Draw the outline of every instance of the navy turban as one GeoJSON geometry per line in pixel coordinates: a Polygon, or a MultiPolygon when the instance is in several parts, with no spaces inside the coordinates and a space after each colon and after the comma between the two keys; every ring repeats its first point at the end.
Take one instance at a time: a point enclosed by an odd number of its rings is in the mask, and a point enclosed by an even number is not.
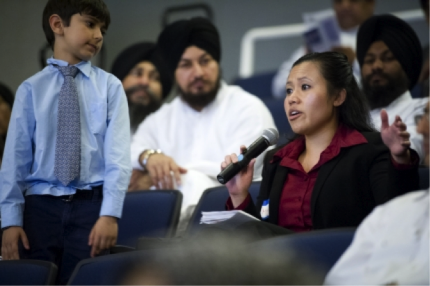
{"type": "Polygon", "coordinates": [[[184,52],[189,46],[196,46],[204,50],[208,53],[218,62],[220,62],[221,56],[220,37],[216,28],[207,18],[197,17],[189,20],[179,20],[167,26],[161,33],[158,38],[158,46],[169,67],[171,74],[173,75],[184,52]]]}
{"type": "Polygon", "coordinates": [[[154,43],[146,42],[141,42],[130,46],[121,52],[115,59],[111,70],[112,74],[122,81],[128,74],[132,70],[134,66],[143,61],[147,61],[152,63],[157,69],[160,75],[160,81],[162,86],[163,98],[168,95],[172,86],[172,78],[168,70],[167,64],[163,60],[161,56],[154,43]]]}
{"type": "Polygon", "coordinates": [[[372,16],[360,26],[357,37],[357,59],[361,67],[363,64],[365,55],[372,43],[379,40],[384,42],[388,47],[402,67],[409,79],[409,89],[413,88],[417,82],[421,71],[422,61],[422,51],[420,42],[414,30],[404,21],[392,15],[386,15],[372,16]]]}

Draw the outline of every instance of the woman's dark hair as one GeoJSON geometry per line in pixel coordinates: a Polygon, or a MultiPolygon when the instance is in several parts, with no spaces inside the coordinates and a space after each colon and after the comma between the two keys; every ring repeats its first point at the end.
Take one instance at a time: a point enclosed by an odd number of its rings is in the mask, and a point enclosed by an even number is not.
{"type": "Polygon", "coordinates": [[[54,14],[58,14],[61,18],[65,26],[69,26],[71,18],[73,15],[78,13],[81,14],[89,15],[94,17],[105,25],[106,31],[110,23],[110,14],[108,9],[105,3],[101,0],[49,0],[45,7],[43,12],[42,25],[46,38],[52,49],[55,41],[55,37],[49,23],[49,18],[54,14]]]}
{"type": "Polygon", "coordinates": [[[352,68],[345,55],[337,52],[325,52],[323,53],[311,53],[304,56],[297,60],[293,65],[293,67],[305,62],[313,62],[317,64],[322,75],[327,83],[327,91],[330,96],[333,96],[343,89],[346,89],[346,99],[337,109],[339,122],[347,126],[360,132],[371,131],[375,131],[371,122],[370,117],[369,108],[366,100],[363,94],[360,90],[352,72],[352,68]]]}

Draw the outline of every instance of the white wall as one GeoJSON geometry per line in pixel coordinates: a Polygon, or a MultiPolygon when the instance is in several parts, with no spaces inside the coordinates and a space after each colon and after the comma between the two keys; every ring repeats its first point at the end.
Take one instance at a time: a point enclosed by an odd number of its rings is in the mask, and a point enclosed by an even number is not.
{"type": "MultiPolygon", "coordinates": [[[[107,70],[109,70],[116,55],[128,45],[141,40],[151,40],[155,41],[161,29],[161,15],[166,8],[171,6],[195,3],[208,3],[213,9],[216,23],[221,35],[222,49],[222,59],[221,63],[224,77],[229,82],[238,75],[240,40],[246,31],[254,27],[279,25],[301,22],[301,13],[305,11],[314,11],[331,7],[331,0],[190,0],[104,0],[110,9],[112,21],[106,36],[105,41],[107,70]]],[[[46,0],[0,0],[0,81],[6,84],[15,91],[20,83],[40,69],[39,58],[39,49],[45,45],[45,39],[41,24],[42,20],[42,13],[46,0]]],[[[279,40],[257,44],[256,72],[276,69],[281,62],[296,48],[301,44],[301,38],[289,40],[279,40]]],[[[404,10],[419,9],[419,0],[377,0],[376,13],[381,13],[404,10]]],[[[413,23],[423,44],[428,43],[428,27],[423,20],[413,23]]]]}

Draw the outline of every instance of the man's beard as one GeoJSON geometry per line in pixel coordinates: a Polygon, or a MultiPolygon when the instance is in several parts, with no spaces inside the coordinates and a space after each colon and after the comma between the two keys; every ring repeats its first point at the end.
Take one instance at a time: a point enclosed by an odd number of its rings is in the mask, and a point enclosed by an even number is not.
{"type": "MultiPolygon", "coordinates": [[[[205,107],[209,104],[215,99],[221,84],[221,76],[219,75],[215,85],[212,89],[207,92],[202,92],[197,94],[189,93],[188,93],[184,91],[178,86],[179,94],[180,94],[182,99],[186,102],[193,108],[197,109],[197,110],[201,109],[205,107]]],[[[191,86],[194,82],[190,84],[191,86]]]]}
{"type": "Polygon", "coordinates": [[[362,79],[362,83],[363,91],[367,99],[369,106],[371,110],[388,106],[392,102],[399,97],[408,89],[409,81],[406,75],[401,71],[392,76],[385,73],[379,72],[374,72],[366,77],[362,79]],[[377,75],[384,78],[388,84],[382,85],[371,86],[370,82],[372,76],[377,75]]]}
{"type": "Polygon", "coordinates": [[[141,122],[150,114],[158,110],[161,105],[161,101],[156,97],[150,89],[145,86],[138,85],[130,88],[126,90],[127,97],[129,109],[130,123],[131,131],[134,133],[141,122]],[[148,100],[145,104],[141,103],[137,103],[130,101],[129,96],[133,93],[142,90],[148,95],[148,100]]]}

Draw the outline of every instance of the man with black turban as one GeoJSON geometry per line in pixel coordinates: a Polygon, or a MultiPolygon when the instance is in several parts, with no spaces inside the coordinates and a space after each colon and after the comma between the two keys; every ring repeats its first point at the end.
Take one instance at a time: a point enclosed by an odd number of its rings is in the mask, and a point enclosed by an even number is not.
{"type": "MultiPolygon", "coordinates": [[[[166,189],[177,188],[183,192],[183,210],[197,203],[202,193],[206,188],[219,185],[216,178],[225,155],[237,152],[241,144],[248,145],[261,135],[264,129],[275,128],[273,119],[268,109],[261,100],[236,86],[230,86],[221,80],[220,62],[221,58],[221,48],[219,34],[215,26],[209,21],[203,18],[194,18],[190,20],[181,20],[168,25],[159,36],[157,44],[169,67],[170,74],[175,78],[178,89],[178,95],[171,103],[165,104],[156,112],[150,115],[139,127],[132,139],[132,168],[148,171],[156,188],[166,189]]],[[[257,177],[261,175],[262,159],[255,164],[257,177]]]]}
{"type": "Polygon", "coordinates": [[[114,61],[112,68],[112,72],[117,78],[121,80],[127,96],[129,107],[131,132],[134,133],[140,123],[145,119],[147,115],[157,110],[161,105],[162,100],[169,94],[172,84],[172,79],[163,60],[159,54],[154,43],[146,42],[140,42],[132,45],[123,50],[114,61]]]}
{"type": "Polygon", "coordinates": [[[398,115],[406,125],[410,135],[411,147],[417,151],[422,162],[424,155],[422,144],[422,136],[416,133],[415,117],[421,114],[428,101],[428,98],[413,99],[410,92],[417,82],[421,70],[422,58],[422,52],[420,42],[413,29],[404,21],[392,15],[381,15],[371,17],[361,25],[357,38],[357,58],[361,68],[362,86],[371,110],[371,115],[375,128],[379,128],[381,124],[381,110],[386,109],[391,124],[398,115]]]}

